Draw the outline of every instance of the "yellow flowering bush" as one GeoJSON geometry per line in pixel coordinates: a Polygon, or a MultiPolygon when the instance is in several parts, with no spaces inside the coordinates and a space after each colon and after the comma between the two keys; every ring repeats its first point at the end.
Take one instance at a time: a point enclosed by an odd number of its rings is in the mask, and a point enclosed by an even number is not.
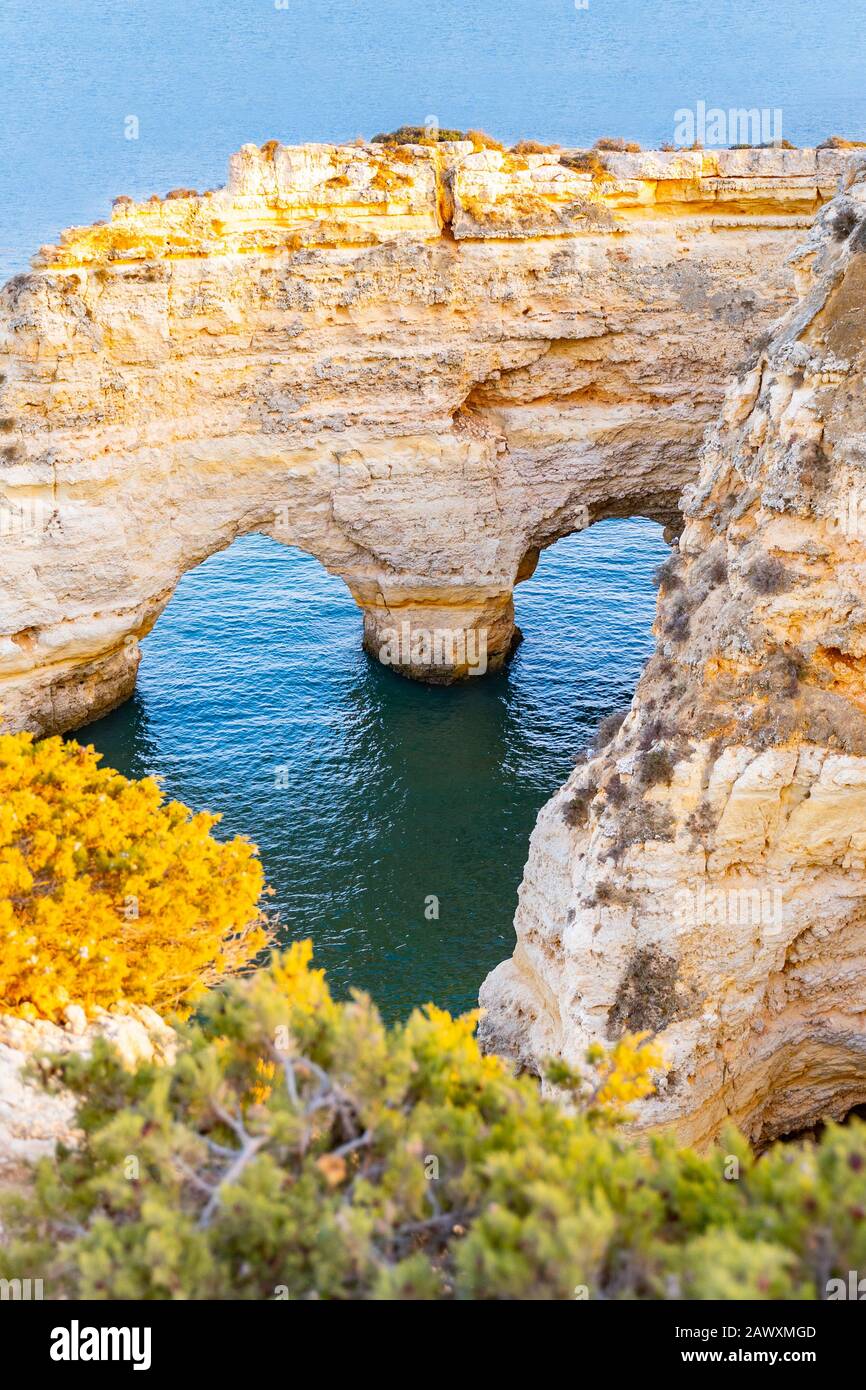
{"type": "Polygon", "coordinates": [[[546,1079],[562,1092],[571,1094],[586,1114],[614,1123],[621,1123],[630,1104],[652,1094],[655,1088],[654,1076],[666,1070],[662,1050],[648,1031],[625,1035],[610,1048],[595,1043],[587,1049],[586,1062],[591,1072],[591,1081],[558,1059],[550,1060],[545,1071],[546,1079]]]}
{"type": "Polygon", "coordinates": [[[57,1019],[71,1002],[90,1010],[125,1001],[147,1004],[160,1011],[185,1010],[209,985],[238,969],[266,945],[267,937],[259,903],[265,885],[254,845],[242,838],[220,843],[210,834],[219,818],[166,800],[155,779],[132,781],[99,765],[100,757],[93,749],[53,737],[37,742],[31,734],[0,735],[0,1008],[23,1017],[57,1019]]]}

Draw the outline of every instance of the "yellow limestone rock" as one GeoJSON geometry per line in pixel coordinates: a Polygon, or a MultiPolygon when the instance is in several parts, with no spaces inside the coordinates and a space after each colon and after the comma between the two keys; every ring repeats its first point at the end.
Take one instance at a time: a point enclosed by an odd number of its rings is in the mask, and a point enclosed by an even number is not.
{"type": "Polygon", "coordinates": [[[131,1005],[100,1011],[89,1021],[80,1007],[72,1004],[66,1010],[65,1027],[42,1020],[31,1021],[0,1013],[0,1178],[5,1182],[25,1165],[52,1153],[58,1140],[69,1146],[76,1141],[75,1119],[76,1099],[68,1090],[48,1090],[26,1072],[29,1064],[40,1055],[90,1054],[95,1041],[102,1038],[115,1046],[122,1064],[130,1069],[143,1062],[172,1062],[177,1054],[178,1036],[149,1006],[131,1005]]]}
{"type": "Polygon", "coordinates": [[[497,668],[514,641],[512,590],[547,544],[605,516],[643,514],[677,526],[677,498],[694,477],[701,432],[718,410],[726,380],[795,294],[788,256],[846,164],[842,153],[815,150],[588,155],[566,150],[520,156],[458,142],[434,146],[283,146],[273,143],[233,155],[224,190],[117,203],[107,224],[71,230],[0,293],[0,719],[42,733],[78,727],[130,696],[140,647],[183,573],[246,532],[261,531],[310,553],[343,579],[363,611],[366,648],[412,677],[447,681],[497,668]]]}
{"type": "Polygon", "coordinates": [[[866,172],[856,167],[793,259],[801,297],[729,388],[719,423],[708,431],[697,481],[685,490],[683,535],[661,573],[656,625],[657,647],[623,720],[540,813],[520,894],[514,956],[490,974],[481,991],[485,1044],[542,1073],[549,1056],[579,1064],[589,1043],[642,1027],[658,1033],[671,1069],[657,1097],[641,1104],[639,1126],[672,1125],[683,1141],[704,1146],[732,1119],[759,1143],[866,1102],[866,322],[866,172]]]}

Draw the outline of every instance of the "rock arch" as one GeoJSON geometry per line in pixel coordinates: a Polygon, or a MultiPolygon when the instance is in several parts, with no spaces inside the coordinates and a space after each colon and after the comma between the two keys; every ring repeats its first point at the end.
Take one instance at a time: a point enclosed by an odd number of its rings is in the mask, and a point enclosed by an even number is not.
{"type": "MultiPolygon", "coordinates": [[[[262,530],[310,552],[344,580],[364,613],[365,645],[375,653],[395,630],[484,634],[490,668],[504,661],[514,636],[512,592],[543,546],[599,517],[640,513],[673,523],[682,486],[695,478],[698,443],[731,374],[792,297],[786,257],[834,186],[845,156],[811,150],[589,156],[561,150],[521,157],[460,142],[430,147],[247,146],[231,160],[227,188],[201,196],[187,191],[145,203],[118,200],[109,224],[71,230],[3,288],[0,309],[0,713],[8,726],[45,732],[75,728],[127,698],[134,684],[139,640],[151,627],[183,572],[246,530],[262,530]]],[[[459,655],[432,667],[411,645],[405,674],[450,681],[468,673],[459,655]]]]}

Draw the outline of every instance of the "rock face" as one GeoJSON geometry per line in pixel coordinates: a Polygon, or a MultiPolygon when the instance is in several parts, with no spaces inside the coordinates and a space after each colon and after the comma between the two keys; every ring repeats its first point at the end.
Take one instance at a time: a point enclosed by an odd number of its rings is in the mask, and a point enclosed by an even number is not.
{"type": "Polygon", "coordinates": [[[769,343],[729,387],[720,422],[708,434],[697,483],[685,491],[685,525],[677,551],[661,570],[656,632],[658,644],[624,721],[543,809],[534,833],[517,915],[515,956],[491,974],[482,989],[485,1043],[537,1069],[548,1055],[579,1063],[590,1040],[616,1038],[625,1028],[657,1030],[673,1069],[661,1094],[643,1106],[641,1125],[673,1124],[683,1140],[704,1145],[730,1117],[759,1142],[866,1101],[866,303],[866,174],[853,169],[848,186],[822,214],[794,261],[800,297],[769,343]]]}
{"type": "Polygon", "coordinates": [[[73,1145],[76,1135],[74,1126],[75,1100],[70,1094],[46,1092],[36,1080],[23,1076],[24,1067],[38,1054],[90,1053],[96,1038],[103,1037],[116,1047],[123,1063],[130,1068],[143,1061],[172,1061],[176,1053],[177,1035],[154,1011],[145,1006],[129,1006],[123,1011],[101,1011],[89,1023],[80,1007],[70,1006],[67,1010],[67,1023],[64,1028],[46,1021],[28,1021],[7,1015],[0,1015],[0,1181],[6,1182],[27,1164],[50,1154],[58,1141],[73,1145]]]}
{"type": "Polygon", "coordinates": [[[126,699],[133,689],[140,647],[183,573],[245,532],[257,530],[309,552],[345,581],[364,613],[364,645],[408,675],[446,681],[501,665],[514,639],[512,588],[531,573],[541,547],[606,515],[642,514],[675,524],[681,488],[695,478],[699,438],[718,408],[726,380],[794,296],[786,257],[833,189],[848,156],[832,151],[780,150],[588,155],[565,151],[518,156],[461,142],[435,146],[245,147],[231,161],[227,188],[201,196],[184,189],[139,205],[120,199],[108,224],[70,231],[0,293],[0,720],[41,733],[77,727],[126,699]]]}

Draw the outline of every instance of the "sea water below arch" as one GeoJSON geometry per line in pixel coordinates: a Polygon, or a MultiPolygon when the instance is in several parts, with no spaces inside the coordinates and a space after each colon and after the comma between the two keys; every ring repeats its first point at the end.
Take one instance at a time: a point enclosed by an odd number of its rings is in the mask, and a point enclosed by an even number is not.
{"type": "Polygon", "coordinates": [[[530,834],[540,806],[565,779],[601,717],[628,702],[652,643],[653,570],[669,553],[657,525],[639,518],[604,522],[545,551],[535,575],[516,592],[517,619],[526,637],[505,672],[449,688],[421,686],[399,677],[362,653],[360,615],[344,586],[311,558],[259,535],[247,536],[185,576],[145,646],[137,692],[123,707],[77,734],[126,775],[156,774],[170,796],[223,815],[219,834],[246,833],[260,848],[284,942],[309,935],[338,995],[354,986],[370,991],[390,1019],[429,999],[458,1012],[475,1006],[483,975],[513,950],[512,922],[530,834]]]}

